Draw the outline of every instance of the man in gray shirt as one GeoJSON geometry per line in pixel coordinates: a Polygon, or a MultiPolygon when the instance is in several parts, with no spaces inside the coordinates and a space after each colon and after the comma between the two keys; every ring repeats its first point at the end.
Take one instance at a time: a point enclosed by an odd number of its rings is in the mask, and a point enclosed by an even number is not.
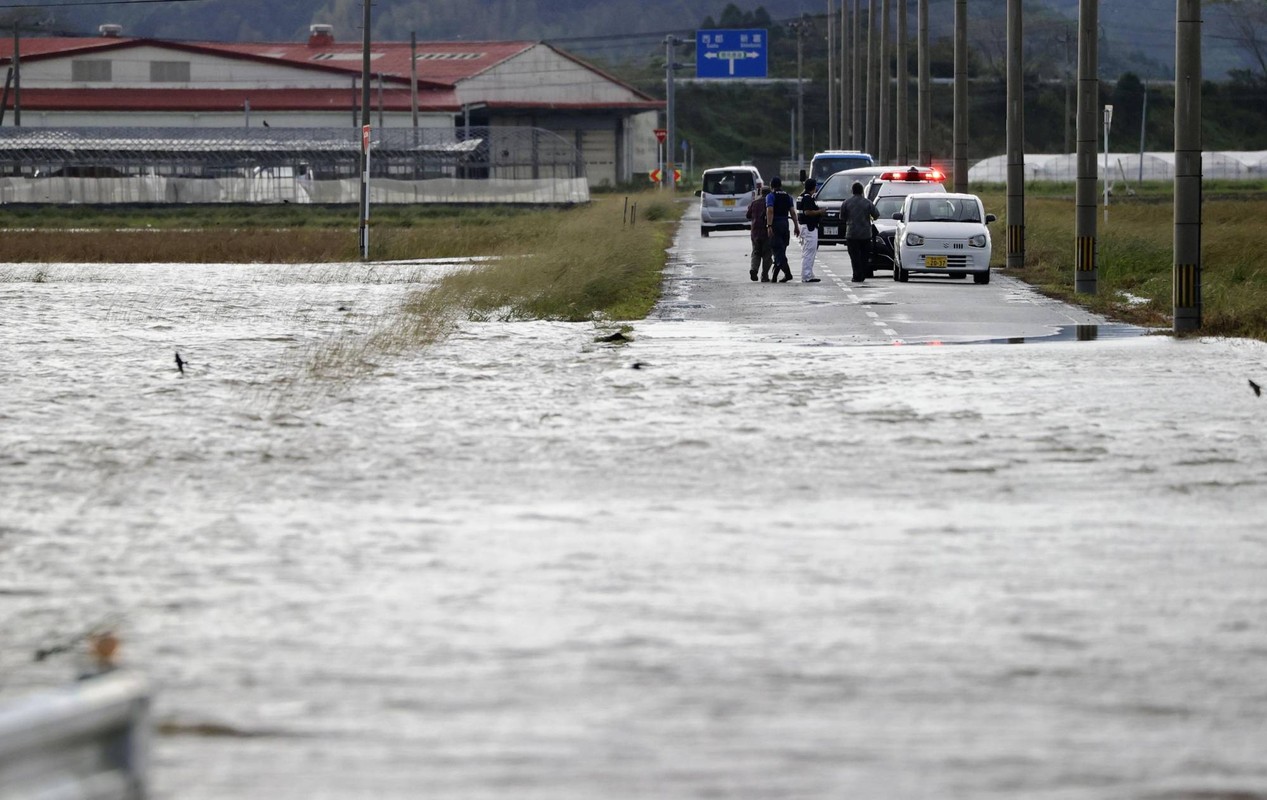
{"type": "Polygon", "coordinates": [[[841,216],[846,223],[846,246],[851,259],[852,271],[851,282],[860,283],[870,276],[870,266],[872,221],[878,218],[879,214],[875,205],[863,196],[863,185],[855,181],[851,187],[852,196],[842,203],[841,216]]]}

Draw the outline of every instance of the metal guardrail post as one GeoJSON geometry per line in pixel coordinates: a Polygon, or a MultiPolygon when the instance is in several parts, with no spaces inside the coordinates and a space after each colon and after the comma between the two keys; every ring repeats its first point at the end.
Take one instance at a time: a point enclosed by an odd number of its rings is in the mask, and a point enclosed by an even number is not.
{"type": "Polygon", "coordinates": [[[24,698],[0,708],[0,800],[28,800],[36,797],[63,800],[145,800],[149,795],[148,775],[151,723],[150,717],[151,695],[148,683],[139,675],[120,670],[24,698]]]}

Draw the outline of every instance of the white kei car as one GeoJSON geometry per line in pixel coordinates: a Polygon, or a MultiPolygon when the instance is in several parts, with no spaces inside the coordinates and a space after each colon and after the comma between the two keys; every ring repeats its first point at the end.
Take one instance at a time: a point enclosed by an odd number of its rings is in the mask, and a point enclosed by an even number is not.
{"type": "Polygon", "coordinates": [[[899,223],[895,238],[897,262],[893,274],[896,281],[906,282],[911,274],[941,274],[956,277],[972,276],[977,284],[989,283],[992,242],[987,224],[996,220],[995,214],[986,214],[980,199],[975,194],[943,193],[913,193],[906,197],[901,212],[892,215],[899,223]]]}

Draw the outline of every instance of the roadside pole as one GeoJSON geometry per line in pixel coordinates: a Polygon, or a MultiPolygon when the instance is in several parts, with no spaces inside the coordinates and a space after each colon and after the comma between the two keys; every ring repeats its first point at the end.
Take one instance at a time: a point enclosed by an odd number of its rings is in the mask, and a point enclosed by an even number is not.
{"type": "Polygon", "coordinates": [[[849,109],[852,103],[850,82],[852,72],[848,58],[847,38],[848,25],[847,0],[840,0],[839,55],[839,75],[840,79],[839,90],[839,127],[840,135],[839,140],[841,149],[850,149],[851,135],[849,121],[849,109]]]}
{"type": "Polygon", "coordinates": [[[895,159],[898,164],[910,164],[908,140],[908,124],[909,120],[908,97],[908,12],[907,0],[897,0],[897,44],[896,48],[897,68],[896,109],[895,130],[896,134],[895,159]]]}
{"type": "Polygon", "coordinates": [[[862,82],[866,73],[862,59],[863,53],[861,33],[862,0],[854,0],[854,9],[852,21],[851,86],[851,115],[852,145],[853,149],[864,150],[866,142],[863,106],[866,89],[862,82]]]}
{"type": "Polygon", "coordinates": [[[954,31],[954,97],[953,120],[953,184],[955,192],[968,192],[967,139],[968,135],[967,78],[967,0],[955,0],[954,31]]]}
{"type": "Polygon", "coordinates": [[[361,127],[362,135],[359,236],[361,259],[369,260],[369,165],[371,130],[370,86],[371,0],[363,0],[363,42],[361,91],[361,127]]]}
{"type": "Polygon", "coordinates": [[[924,166],[932,166],[931,137],[930,129],[931,121],[930,68],[929,43],[929,17],[928,0],[917,0],[917,163],[924,166]]]}
{"type": "Polygon", "coordinates": [[[877,7],[878,0],[870,0],[867,22],[867,66],[865,73],[867,85],[866,90],[866,151],[873,156],[877,156],[878,120],[878,45],[876,27],[877,7]]]}
{"type": "Polygon", "coordinates": [[[826,24],[827,28],[826,34],[827,44],[826,52],[827,60],[827,69],[826,74],[828,110],[828,149],[834,149],[839,147],[837,136],[837,117],[835,108],[836,98],[836,89],[834,67],[834,56],[835,42],[833,8],[834,0],[827,0],[826,24]]]}
{"type": "Polygon", "coordinates": [[[1197,331],[1202,326],[1201,258],[1202,148],[1201,125],[1201,0],[1177,0],[1175,138],[1173,296],[1174,333],[1197,331]]]}
{"type": "Polygon", "coordinates": [[[1098,0],[1080,0],[1078,48],[1077,129],[1077,156],[1075,243],[1075,292],[1094,295],[1098,289],[1096,195],[1096,146],[1099,103],[1098,66],[1098,0]]]}
{"type": "Polygon", "coordinates": [[[1022,0],[1007,0],[1007,114],[1006,127],[1007,149],[1007,249],[1006,266],[1010,269],[1024,267],[1025,260],[1025,188],[1023,74],[1022,70],[1023,34],[1022,0]]]}
{"type": "Polygon", "coordinates": [[[665,161],[661,175],[661,186],[667,186],[671,192],[676,189],[676,182],[674,178],[676,133],[675,126],[675,45],[679,42],[676,37],[669,35],[665,37],[666,51],[666,140],[664,147],[665,161]]]}
{"type": "Polygon", "coordinates": [[[891,157],[890,143],[891,139],[891,116],[892,76],[891,25],[891,0],[882,0],[879,55],[880,69],[878,78],[880,87],[879,100],[879,127],[878,140],[879,146],[877,155],[881,163],[888,163],[891,157]]]}

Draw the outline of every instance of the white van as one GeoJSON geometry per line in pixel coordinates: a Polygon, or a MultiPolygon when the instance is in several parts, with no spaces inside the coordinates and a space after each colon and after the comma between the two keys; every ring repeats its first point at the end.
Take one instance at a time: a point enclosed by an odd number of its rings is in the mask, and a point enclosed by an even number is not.
{"type": "Polygon", "coordinates": [[[748,206],[757,196],[757,185],[762,180],[759,171],[753,166],[742,165],[709,169],[704,171],[702,178],[702,188],[695,193],[700,197],[701,236],[707,237],[712,230],[731,230],[746,229],[750,227],[746,214],[748,206]]]}

